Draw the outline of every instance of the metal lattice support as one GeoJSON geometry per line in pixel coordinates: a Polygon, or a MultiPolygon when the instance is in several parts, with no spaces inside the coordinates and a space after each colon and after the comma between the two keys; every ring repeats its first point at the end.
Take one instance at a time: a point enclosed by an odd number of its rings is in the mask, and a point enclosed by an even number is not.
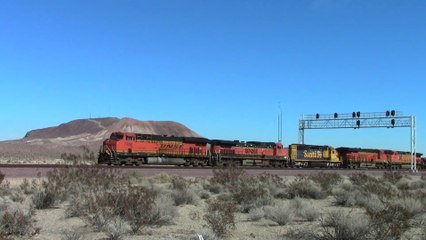
{"type": "Polygon", "coordinates": [[[352,128],[356,129],[361,128],[387,128],[410,127],[411,170],[416,171],[416,141],[415,116],[403,116],[402,112],[391,110],[393,111],[366,113],[357,112],[347,113],[321,114],[304,115],[300,121],[299,119],[299,143],[304,144],[304,133],[305,129],[335,129],[352,128]]]}

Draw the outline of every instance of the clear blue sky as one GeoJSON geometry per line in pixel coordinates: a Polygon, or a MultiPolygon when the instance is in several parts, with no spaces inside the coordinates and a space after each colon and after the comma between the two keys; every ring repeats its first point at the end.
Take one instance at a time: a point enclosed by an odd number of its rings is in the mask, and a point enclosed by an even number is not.
{"type": "MultiPolygon", "coordinates": [[[[425,130],[426,126],[425,96],[426,56],[426,1],[358,0],[231,1],[119,0],[65,1],[49,0],[5,0],[0,2],[0,122],[1,140],[22,138],[28,130],[53,126],[76,119],[92,117],[131,117],[143,120],[173,120],[184,124],[207,138],[273,141],[277,140],[277,118],[279,101],[284,111],[283,137],[285,144],[298,142],[298,120],[302,114],[362,111],[371,112],[395,109],[417,117],[417,150],[426,152],[425,130]]],[[[306,143],[350,146],[391,148],[409,150],[409,129],[306,131],[306,143]]]]}

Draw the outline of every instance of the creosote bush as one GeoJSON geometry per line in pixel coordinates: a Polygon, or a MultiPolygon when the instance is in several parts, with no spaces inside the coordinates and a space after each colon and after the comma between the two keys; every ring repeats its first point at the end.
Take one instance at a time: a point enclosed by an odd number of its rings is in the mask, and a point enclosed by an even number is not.
{"type": "Polygon", "coordinates": [[[221,239],[227,236],[231,231],[231,230],[235,229],[235,216],[236,208],[235,204],[231,201],[211,200],[207,200],[207,210],[204,216],[204,220],[206,221],[208,225],[216,236],[221,239]]]}
{"type": "Polygon", "coordinates": [[[85,239],[82,232],[79,231],[75,229],[69,229],[71,230],[66,230],[63,232],[62,233],[61,240],[83,240],[85,239]]]}
{"type": "Polygon", "coordinates": [[[328,192],[326,193],[331,193],[332,188],[337,185],[343,182],[343,178],[340,174],[336,173],[328,173],[320,172],[318,173],[309,175],[308,179],[309,179],[321,185],[322,190],[328,192]]]}
{"type": "Polygon", "coordinates": [[[321,186],[317,183],[305,176],[299,176],[294,179],[294,181],[290,183],[288,187],[288,191],[290,198],[300,197],[304,198],[319,199],[323,199],[327,197],[327,193],[326,192],[322,190],[321,186]]]}
{"type": "Polygon", "coordinates": [[[246,172],[241,168],[234,166],[230,166],[213,169],[213,176],[214,177],[210,178],[210,183],[213,184],[220,184],[225,186],[232,185],[230,186],[236,185],[241,182],[242,179],[245,179],[246,175],[246,172]]]}
{"type": "Polygon", "coordinates": [[[31,236],[35,234],[40,230],[33,226],[33,211],[31,208],[26,211],[22,209],[22,207],[13,203],[4,206],[0,206],[1,211],[0,212],[0,236],[11,236],[9,235],[18,236],[31,236]]]}
{"type": "Polygon", "coordinates": [[[349,212],[350,213],[345,213],[341,211],[332,211],[334,212],[329,212],[326,216],[321,218],[320,229],[309,228],[305,228],[297,230],[291,230],[287,233],[286,237],[290,239],[305,240],[362,240],[371,240],[375,239],[375,235],[371,230],[370,223],[368,217],[363,215],[349,212]]]}
{"type": "Polygon", "coordinates": [[[175,202],[176,206],[178,206],[186,204],[194,204],[198,201],[198,197],[193,190],[189,187],[191,183],[184,178],[180,176],[173,176],[171,180],[171,184],[170,188],[172,189],[171,197],[172,196],[175,202]]]}
{"type": "Polygon", "coordinates": [[[293,213],[291,209],[292,208],[289,208],[288,204],[279,204],[281,205],[273,206],[266,206],[265,209],[265,218],[277,223],[277,224],[281,226],[290,223],[293,219],[293,213]]]}
{"type": "Polygon", "coordinates": [[[257,178],[248,178],[244,181],[242,181],[236,185],[229,186],[229,190],[231,194],[232,198],[236,203],[241,205],[241,211],[247,213],[249,212],[251,208],[254,208],[263,206],[268,205],[272,203],[273,198],[270,194],[268,189],[258,184],[257,178]]]}
{"type": "Polygon", "coordinates": [[[3,181],[5,177],[5,176],[0,170],[0,183],[1,185],[3,181]]]}
{"type": "Polygon", "coordinates": [[[374,226],[374,231],[376,234],[376,239],[381,239],[385,240],[390,239],[400,239],[403,233],[407,231],[411,226],[410,220],[415,214],[406,209],[400,204],[389,202],[384,202],[384,208],[379,211],[371,211],[371,209],[367,209],[367,213],[371,220],[371,225],[374,226]]]}
{"type": "Polygon", "coordinates": [[[399,171],[387,171],[383,173],[382,179],[391,183],[395,185],[396,183],[404,177],[402,173],[399,171]]]}
{"type": "MultiPolygon", "coordinates": [[[[79,217],[96,231],[106,231],[109,235],[109,239],[120,239],[122,235],[128,232],[132,234],[139,233],[144,226],[149,225],[161,225],[170,223],[175,216],[175,209],[174,202],[169,193],[163,193],[163,188],[156,188],[150,181],[145,181],[143,177],[134,173],[123,175],[118,172],[89,166],[72,166],[63,168],[55,169],[47,175],[47,179],[35,188],[33,196],[33,201],[38,208],[44,208],[53,206],[57,203],[61,202],[68,201],[65,213],[67,217],[79,217]]],[[[188,189],[184,178],[175,180],[174,187],[177,189],[188,189]]]]}
{"type": "Polygon", "coordinates": [[[291,209],[294,209],[295,213],[295,215],[302,218],[307,220],[308,221],[313,221],[317,219],[320,215],[320,214],[319,210],[315,207],[312,201],[309,202],[308,200],[301,198],[297,197],[292,200],[292,201],[290,205],[291,209]]]}
{"type": "Polygon", "coordinates": [[[248,176],[243,169],[232,166],[228,166],[214,170],[214,176],[210,178],[209,185],[203,183],[203,188],[208,189],[212,192],[221,192],[223,187],[223,189],[230,194],[223,194],[219,196],[230,196],[235,203],[240,205],[240,212],[248,213],[253,208],[257,208],[271,204],[275,196],[288,195],[283,193],[286,186],[283,179],[275,175],[267,174],[263,174],[259,176],[248,176]],[[214,187],[219,190],[216,191],[212,190],[213,186],[214,187]]]}
{"type": "Polygon", "coordinates": [[[256,207],[258,208],[254,208],[250,209],[249,213],[248,214],[248,219],[251,221],[258,221],[264,217],[265,216],[265,212],[262,207],[256,207]]]}

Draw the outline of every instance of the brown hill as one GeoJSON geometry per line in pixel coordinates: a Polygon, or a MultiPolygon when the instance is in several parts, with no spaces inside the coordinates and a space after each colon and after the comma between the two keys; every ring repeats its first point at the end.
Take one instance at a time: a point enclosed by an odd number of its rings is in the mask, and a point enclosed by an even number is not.
{"type": "Polygon", "coordinates": [[[62,124],[58,126],[34,130],[27,132],[24,138],[27,139],[35,139],[39,138],[42,139],[51,138],[66,137],[78,135],[86,133],[95,134],[121,120],[118,118],[96,118],[94,119],[80,119],[71,121],[67,123],[62,124]]]}
{"type": "Polygon", "coordinates": [[[200,135],[183,125],[173,121],[142,121],[130,118],[95,118],[93,119],[80,119],[71,121],[58,126],[28,131],[23,139],[17,140],[0,142],[0,163],[33,163],[41,160],[47,163],[52,163],[52,160],[60,159],[62,153],[68,153],[79,154],[82,150],[87,149],[96,154],[103,140],[109,137],[111,133],[116,131],[178,136],[190,136],[201,137],[200,135]]]}

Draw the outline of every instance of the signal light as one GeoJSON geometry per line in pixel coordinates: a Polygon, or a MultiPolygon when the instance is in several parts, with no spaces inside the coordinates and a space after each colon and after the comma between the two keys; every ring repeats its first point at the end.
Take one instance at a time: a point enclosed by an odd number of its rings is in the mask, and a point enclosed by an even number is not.
{"type": "Polygon", "coordinates": [[[352,114],[352,118],[355,118],[356,117],[356,113],[354,111],[352,114]]]}
{"type": "Polygon", "coordinates": [[[395,116],[396,113],[395,110],[392,110],[391,113],[392,116],[395,116]]]}
{"type": "Polygon", "coordinates": [[[391,122],[393,128],[395,125],[395,119],[392,119],[391,122]]]}
{"type": "Polygon", "coordinates": [[[360,125],[360,120],[357,120],[356,123],[356,124],[359,129],[360,125]]]}
{"type": "Polygon", "coordinates": [[[319,119],[319,113],[316,114],[316,119],[319,119]]]}
{"type": "Polygon", "coordinates": [[[386,116],[389,117],[390,115],[390,111],[388,111],[390,110],[386,111],[386,116]]]}
{"type": "Polygon", "coordinates": [[[358,119],[360,116],[360,112],[358,110],[357,115],[358,119]]]}
{"type": "Polygon", "coordinates": [[[338,113],[334,113],[334,118],[338,118],[338,113]]]}

